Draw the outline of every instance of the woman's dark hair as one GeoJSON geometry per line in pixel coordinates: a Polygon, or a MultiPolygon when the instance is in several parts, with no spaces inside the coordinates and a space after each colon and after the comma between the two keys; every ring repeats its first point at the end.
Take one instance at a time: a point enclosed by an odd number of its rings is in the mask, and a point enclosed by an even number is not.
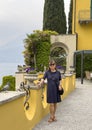
{"type": "MultiPolygon", "coordinates": [[[[55,64],[56,66],[56,62],[54,60],[50,60],[49,62],[49,66],[50,64],[55,64]]],[[[47,69],[50,71],[51,71],[50,67],[47,69]]],[[[55,68],[56,70],[58,69],[56,68],[55,68]]]]}
{"type": "Polygon", "coordinates": [[[55,64],[57,63],[53,60],[51,60],[50,59],[49,64],[55,64]]]}

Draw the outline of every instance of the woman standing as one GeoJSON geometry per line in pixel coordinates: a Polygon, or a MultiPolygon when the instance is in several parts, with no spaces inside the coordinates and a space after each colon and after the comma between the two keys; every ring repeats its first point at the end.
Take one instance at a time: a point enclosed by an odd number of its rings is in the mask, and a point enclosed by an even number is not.
{"type": "Polygon", "coordinates": [[[61,102],[61,98],[58,91],[59,90],[63,89],[62,88],[60,84],[61,76],[60,72],[58,70],[57,72],[56,65],[55,61],[50,61],[49,64],[49,70],[45,72],[43,79],[41,79],[41,81],[39,85],[43,84],[45,79],[47,79],[47,103],[51,104],[50,105],[50,117],[48,121],[49,122],[51,122],[56,121],[55,114],[58,101],[59,102],[61,102]]]}

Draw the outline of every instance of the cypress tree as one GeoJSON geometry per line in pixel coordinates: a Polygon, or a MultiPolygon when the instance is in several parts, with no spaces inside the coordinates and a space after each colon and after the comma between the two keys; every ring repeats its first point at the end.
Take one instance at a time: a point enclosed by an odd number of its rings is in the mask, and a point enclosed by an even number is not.
{"type": "Polygon", "coordinates": [[[60,34],[65,34],[66,32],[66,16],[64,10],[64,1],[62,0],[45,0],[44,9],[43,24],[43,30],[50,30],[58,32],[60,34]]]}
{"type": "Polygon", "coordinates": [[[72,34],[72,16],[73,4],[73,0],[71,0],[70,4],[70,8],[68,16],[68,33],[71,34],[72,34]]]}

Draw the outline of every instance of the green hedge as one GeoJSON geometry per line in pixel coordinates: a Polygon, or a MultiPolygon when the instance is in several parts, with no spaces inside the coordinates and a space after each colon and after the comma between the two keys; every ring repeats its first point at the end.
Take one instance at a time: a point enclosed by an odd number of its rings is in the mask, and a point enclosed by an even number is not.
{"type": "Polygon", "coordinates": [[[15,76],[14,78],[11,74],[10,76],[4,76],[2,80],[2,84],[0,89],[2,89],[9,81],[10,85],[10,89],[8,90],[13,91],[15,90],[15,76]]]}
{"type": "MultiPolygon", "coordinates": [[[[85,78],[85,71],[92,71],[92,54],[86,54],[85,53],[84,58],[83,62],[84,60],[83,69],[83,75],[85,78]]],[[[81,77],[81,55],[77,55],[76,60],[76,77],[81,77]]]]}

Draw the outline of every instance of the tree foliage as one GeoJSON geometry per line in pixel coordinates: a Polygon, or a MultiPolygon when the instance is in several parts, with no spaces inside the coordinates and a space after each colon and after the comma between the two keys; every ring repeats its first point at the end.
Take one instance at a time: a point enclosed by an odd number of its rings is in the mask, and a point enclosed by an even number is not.
{"type": "Polygon", "coordinates": [[[37,53],[36,57],[37,63],[37,70],[39,70],[43,71],[44,70],[44,66],[48,67],[49,58],[50,54],[50,50],[51,44],[47,42],[40,42],[37,46],[37,53]]]}
{"type": "Polygon", "coordinates": [[[50,40],[50,36],[53,35],[57,35],[58,33],[54,31],[50,31],[46,30],[47,31],[42,31],[36,30],[35,32],[34,30],[32,34],[27,34],[27,36],[24,40],[24,45],[25,49],[23,53],[24,53],[25,64],[35,68],[36,66],[36,69],[41,70],[43,70],[44,66],[47,66],[49,58],[50,52],[50,45],[51,47],[50,40]],[[35,54],[35,58],[34,60],[34,56],[35,54]]]}
{"type": "Polygon", "coordinates": [[[58,32],[60,34],[65,34],[66,32],[66,16],[64,10],[64,1],[62,0],[45,0],[44,8],[43,23],[43,30],[50,30],[58,32]]]}

